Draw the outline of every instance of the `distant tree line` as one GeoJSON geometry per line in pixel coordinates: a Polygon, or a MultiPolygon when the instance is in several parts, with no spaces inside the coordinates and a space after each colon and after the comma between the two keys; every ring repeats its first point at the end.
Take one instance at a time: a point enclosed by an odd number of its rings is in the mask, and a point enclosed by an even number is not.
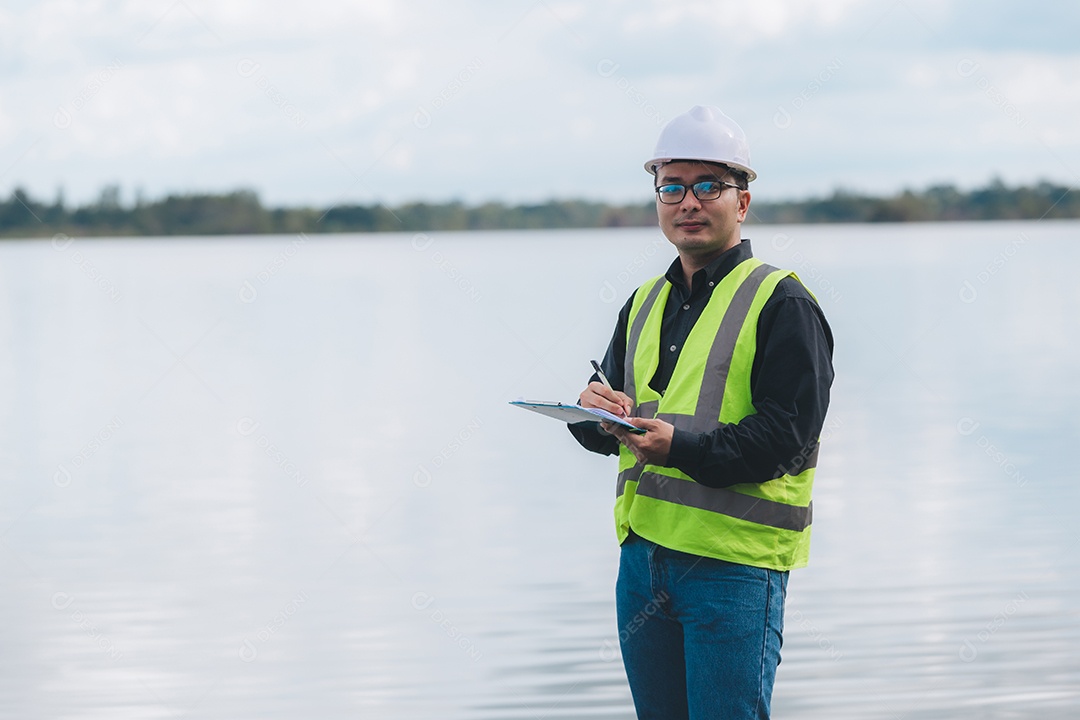
{"type": "MultiPolygon", "coordinates": [[[[494,202],[470,206],[459,202],[437,203],[416,202],[390,207],[379,204],[336,205],[328,208],[266,208],[253,191],[240,190],[225,194],[179,194],[148,202],[141,199],[130,205],[121,204],[118,186],[107,186],[96,201],[74,209],[66,206],[61,195],[51,204],[34,199],[24,190],[17,187],[6,201],[0,201],[0,237],[41,237],[61,233],[73,236],[131,236],[351,232],[431,231],[624,227],[656,225],[654,202],[620,205],[574,200],[553,200],[542,204],[512,205],[494,202]]],[[[839,190],[829,197],[787,202],[752,202],[750,223],[828,223],[1080,218],[1080,197],[1070,188],[1043,181],[1033,186],[1007,187],[998,179],[983,188],[964,193],[951,185],[934,186],[920,192],[907,190],[895,196],[880,198],[839,190]]]]}
{"type": "Polygon", "coordinates": [[[1080,196],[1071,188],[1044,181],[1032,186],[1007,187],[1001,180],[995,179],[983,188],[964,192],[951,185],[936,185],[919,192],[906,190],[895,196],[880,198],[839,190],[826,198],[787,202],[751,203],[752,220],[765,223],[818,223],[1007,220],[1080,217],[1080,196]]]}

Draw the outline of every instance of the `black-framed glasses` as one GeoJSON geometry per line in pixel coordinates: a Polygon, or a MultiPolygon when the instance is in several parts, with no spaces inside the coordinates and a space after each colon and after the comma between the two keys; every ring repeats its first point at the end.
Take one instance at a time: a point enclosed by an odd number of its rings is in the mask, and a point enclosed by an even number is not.
{"type": "Polygon", "coordinates": [[[688,187],[690,188],[696,198],[701,201],[707,201],[719,198],[725,186],[740,189],[736,184],[720,181],[701,181],[689,186],[678,184],[666,184],[656,187],[656,193],[659,201],[664,204],[677,204],[683,201],[688,187]]]}

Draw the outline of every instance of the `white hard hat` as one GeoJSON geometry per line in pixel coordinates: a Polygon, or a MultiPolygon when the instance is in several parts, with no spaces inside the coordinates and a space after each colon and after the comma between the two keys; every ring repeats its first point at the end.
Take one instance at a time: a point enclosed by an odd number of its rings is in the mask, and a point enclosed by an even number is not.
{"type": "Polygon", "coordinates": [[[695,106],[687,112],[672,119],[662,129],[654,151],[654,157],[645,163],[645,169],[655,176],[658,165],[675,160],[693,160],[720,163],[745,173],[748,181],[753,181],[757,175],[749,166],[749,147],[745,134],[738,124],[714,106],[695,106]]]}

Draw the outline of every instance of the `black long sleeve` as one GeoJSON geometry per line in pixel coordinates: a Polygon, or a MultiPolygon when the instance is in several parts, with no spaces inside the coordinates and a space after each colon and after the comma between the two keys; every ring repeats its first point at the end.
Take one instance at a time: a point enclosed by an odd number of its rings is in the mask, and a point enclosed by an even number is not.
{"type": "MultiPolygon", "coordinates": [[[[601,368],[614,389],[622,391],[624,387],[624,363],[627,340],[626,335],[629,315],[633,299],[632,294],[619,312],[615,331],[601,362],[601,368]]],[[[585,449],[601,454],[610,455],[618,453],[619,443],[615,437],[601,431],[599,422],[585,422],[568,425],[570,432],[585,449]]],[[[599,381],[598,376],[594,373],[588,382],[599,381]]]]}
{"type": "MultiPolygon", "coordinates": [[[[814,449],[823,426],[833,377],[832,359],[833,341],[831,330],[818,304],[800,282],[790,277],[783,279],[763,307],[757,327],[757,351],[752,368],[751,393],[756,413],[735,424],[723,425],[703,434],[675,430],[667,465],[679,469],[704,486],[721,487],[743,482],[763,482],[798,469],[814,449]]],[[[673,286],[665,311],[661,331],[661,348],[680,348],[710,297],[712,288],[737,264],[752,255],[749,241],[744,241],[695,275],[692,292],[681,282],[676,259],[667,275],[673,286]]],[[[623,389],[626,335],[631,299],[621,309],[614,334],[601,366],[615,389],[623,389]]],[[[600,431],[597,422],[570,425],[570,433],[588,450],[605,454],[618,453],[618,441],[600,431]]],[[[677,351],[666,352],[650,385],[659,392],[666,388],[677,359],[677,351]]]]}

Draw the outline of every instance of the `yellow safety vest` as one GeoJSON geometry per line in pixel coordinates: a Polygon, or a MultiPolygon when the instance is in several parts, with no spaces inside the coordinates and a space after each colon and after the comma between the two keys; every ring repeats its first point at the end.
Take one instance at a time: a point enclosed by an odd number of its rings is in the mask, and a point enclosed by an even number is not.
{"type": "MultiPolygon", "coordinates": [[[[662,419],[680,429],[701,434],[756,413],[751,397],[750,379],[756,348],[758,319],[762,308],[782,278],[796,275],[751,257],[738,265],[714,288],[710,300],[688,336],[663,396],[648,386],[659,365],[661,321],[671,286],[662,276],[645,283],[635,293],[628,321],[624,390],[634,401],[634,416],[662,419]]],[[[637,534],[664,547],[736,563],[785,571],[807,565],[812,521],[811,492],[817,457],[816,448],[798,475],[785,475],[759,483],[742,483],[723,488],[707,488],[676,468],[639,464],[627,448],[621,445],[615,514],[619,543],[625,540],[631,527],[637,534]]]]}

